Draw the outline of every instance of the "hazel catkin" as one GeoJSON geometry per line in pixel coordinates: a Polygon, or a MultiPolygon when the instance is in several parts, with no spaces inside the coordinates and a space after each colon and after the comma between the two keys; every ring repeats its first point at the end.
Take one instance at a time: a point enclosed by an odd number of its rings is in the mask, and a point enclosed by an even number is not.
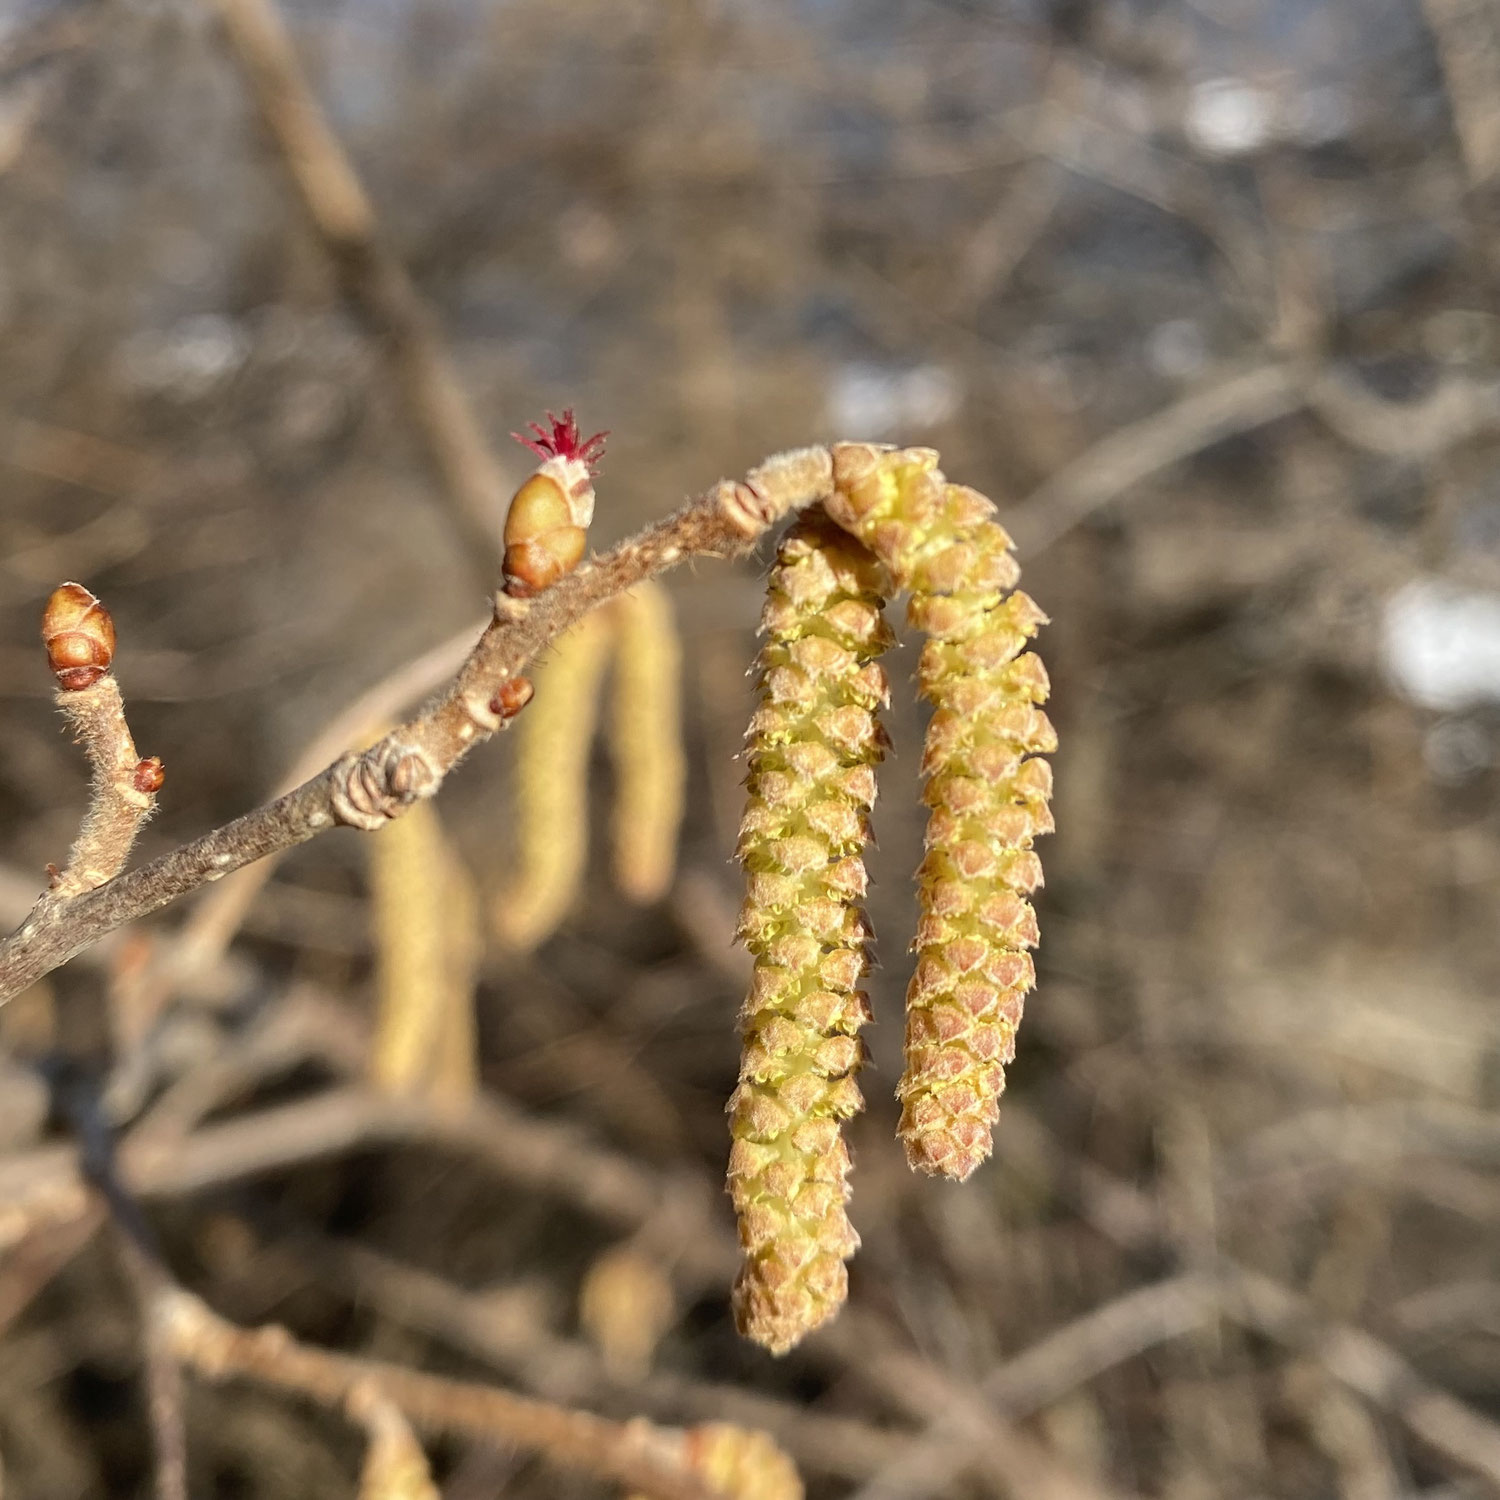
{"type": "Polygon", "coordinates": [[[920,907],[915,971],[907,993],[906,1067],[897,1091],[903,1107],[899,1129],[912,1167],[962,1180],[990,1153],[994,1120],[1025,997],[1035,980],[1029,950],[1037,941],[1035,915],[1026,897],[1042,882],[1033,840],[1052,829],[1050,767],[1037,757],[1057,748],[1055,732],[1039,705],[1048,696],[1047,672],[1027,644],[1047,618],[1029,597],[1015,588],[1020,573],[990,502],[976,491],[944,480],[933,451],[841,443],[833,449],[836,493],[826,504],[830,514],[871,548],[910,595],[908,619],[929,635],[919,666],[920,692],[935,706],[925,740],[926,855],[918,871],[920,907]]]}
{"type": "Polygon", "coordinates": [[[863,1055],[857,1032],[870,1013],[860,982],[866,972],[863,853],[875,791],[874,769],[887,744],[877,713],[889,696],[878,657],[891,643],[881,612],[884,570],[864,547],[815,510],[792,528],[781,545],[765,606],[760,698],[748,735],[748,801],[738,848],[748,881],[739,934],[755,960],[751,988],[742,1015],[743,1041],[739,1084],[729,1103],[732,1143],[727,1182],[738,1214],[744,1259],[733,1297],[739,1330],[779,1354],[835,1313],[847,1294],[846,1261],[859,1244],[845,1211],[850,1163],[839,1125],[863,1106],[854,1075],[863,1055]]]}

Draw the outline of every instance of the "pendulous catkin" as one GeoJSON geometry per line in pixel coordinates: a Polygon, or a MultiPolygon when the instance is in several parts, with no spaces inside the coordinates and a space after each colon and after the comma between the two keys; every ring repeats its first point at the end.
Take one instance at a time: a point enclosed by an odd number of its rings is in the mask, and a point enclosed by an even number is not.
{"type": "Polygon", "coordinates": [[[584,617],[557,642],[552,656],[537,672],[538,694],[520,722],[515,785],[516,844],[513,874],[491,905],[491,924],[497,940],[507,951],[530,952],[555,930],[579,892],[587,859],[589,758],[598,712],[599,692],[611,650],[613,630],[608,612],[596,611],[584,617]]]}
{"type": "Polygon", "coordinates": [[[887,744],[877,713],[889,696],[878,658],[892,639],[881,615],[886,572],[864,546],[815,510],[793,527],[780,546],[763,617],[760,702],[748,734],[748,802],[738,849],[748,881],[739,934],[754,958],[752,986],[743,1013],[740,1082],[729,1103],[732,1143],[727,1182],[738,1214],[744,1260],[733,1298],[740,1331],[779,1354],[837,1311],[847,1293],[846,1261],[859,1243],[845,1212],[849,1158],[839,1124],[863,1106],[854,1075],[863,1053],[856,1033],[869,1014],[867,997],[858,987],[867,970],[863,858],[876,787],[874,770],[887,744]]]}
{"type": "Polygon", "coordinates": [[[674,875],[687,775],[682,733],[681,688],[681,642],[669,593],[660,584],[649,580],[614,601],[611,611],[617,630],[609,738],[616,779],[612,832],[615,883],[626,898],[642,904],[659,900],[670,887],[674,875]]]}
{"type": "Polygon", "coordinates": [[[899,1129],[912,1167],[962,1180],[990,1153],[995,1119],[1025,995],[1035,980],[1029,949],[1037,942],[1036,918],[1026,897],[1043,879],[1032,840],[1052,828],[1050,766],[1036,757],[1056,749],[1055,732],[1039,705],[1048,695],[1048,675],[1027,644],[1046,618],[1028,595],[1014,589],[1020,573],[990,501],[970,488],[945,482],[934,451],[842,443],[833,449],[836,493],[826,504],[830,515],[867,545],[910,596],[907,618],[930,636],[919,665],[920,692],[935,706],[924,748],[925,801],[930,809],[925,858],[919,870],[920,920],[914,945],[918,956],[907,997],[906,1068],[897,1091],[903,1106],[899,1129]]]}

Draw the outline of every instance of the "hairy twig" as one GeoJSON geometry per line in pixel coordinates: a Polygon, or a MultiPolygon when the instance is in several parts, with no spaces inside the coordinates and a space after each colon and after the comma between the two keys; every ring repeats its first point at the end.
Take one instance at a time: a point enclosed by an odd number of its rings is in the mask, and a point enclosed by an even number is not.
{"type": "Polygon", "coordinates": [[[832,454],[822,447],[776,455],[739,482],[723,481],[674,514],[586,564],[531,601],[498,596],[493,620],[448,688],[432,705],[361,754],[348,753],[298,788],[130,873],[67,902],[42,902],[13,937],[0,944],[0,1002],[7,1000],[101,936],[253,861],[296,845],[340,824],[371,831],[438,789],[448,772],[477,744],[504,726],[509,686],[549,642],[594,607],[691,555],[725,556],[744,550],[786,513],[827,497],[832,486],[832,454]]]}
{"type": "Polygon", "coordinates": [[[57,702],[90,762],[91,785],[88,809],[65,868],[55,876],[42,906],[49,911],[79,894],[106,883],[122,869],[141,825],[151,814],[163,777],[161,761],[139,757],[126,720],[122,697],[111,669],[115,645],[115,627],[107,609],[86,589],[76,583],[65,583],[52,593],[44,612],[42,633],[49,661],[59,684],[57,702]]]}
{"type": "Polygon", "coordinates": [[[443,482],[443,497],[473,565],[487,571],[500,555],[499,529],[508,493],[506,480],[483,434],[424,303],[402,265],[381,242],[375,211],[348,157],[326,121],[302,71],[288,33],[271,0],[209,0],[220,17],[251,92],[310,221],[337,270],[345,292],[383,337],[428,453],[443,482]]]}

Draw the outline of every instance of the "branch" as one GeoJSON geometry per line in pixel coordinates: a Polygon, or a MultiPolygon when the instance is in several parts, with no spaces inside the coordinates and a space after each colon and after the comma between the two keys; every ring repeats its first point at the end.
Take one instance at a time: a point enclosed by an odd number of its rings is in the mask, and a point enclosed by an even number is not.
{"type": "Polygon", "coordinates": [[[54,877],[49,894],[43,899],[48,909],[107,882],[122,869],[141,825],[151,814],[164,775],[159,758],[140,759],[126,721],[120,689],[110,670],[115,648],[115,626],[107,610],[86,588],[70,581],[53,592],[43,614],[42,636],[59,688],[56,700],[88,759],[92,776],[89,807],[65,868],[54,877]]]}
{"type": "Polygon", "coordinates": [[[431,796],[472,747],[504,727],[524,670],[543,649],[589,610],[691,555],[728,556],[746,550],[765,530],[790,512],[826,498],[832,490],[832,455],[827,448],[808,448],[774,456],[740,482],[722,481],[674,514],[591,561],[530,601],[498,595],[493,618],[454,680],[432,705],[361,754],[347,753],[299,788],[125,875],[61,903],[43,898],[19,930],[0,946],[0,999],[3,1003],[107,933],[263,856],[293,847],[339,824],[373,832],[422,797],[431,796]]]}

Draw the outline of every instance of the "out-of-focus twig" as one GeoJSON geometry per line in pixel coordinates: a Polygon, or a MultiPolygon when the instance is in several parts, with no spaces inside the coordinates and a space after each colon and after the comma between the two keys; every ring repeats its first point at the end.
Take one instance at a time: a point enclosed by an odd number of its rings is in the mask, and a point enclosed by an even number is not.
{"type": "Polygon", "coordinates": [[[91,1090],[80,1083],[63,1089],[64,1104],[72,1121],[84,1173],[106,1205],[118,1237],[120,1258],[135,1296],[141,1326],[148,1409],[154,1441],[156,1463],[155,1500],[188,1500],[186,1419],[181,1371],[164,1338],[164,1328],[159,1315],[161,1301],[170,1281],[150,1226],[137,1201],[122,1182],[117,1171],[113,1137],[91,1090]]]}
{"type": "Polygon", "coordinates": [[[1048,479],[1005,519],[1023,555],[1034,557],[1088,517],[1145,478],[1229,436],[1252,430],[1298,409],[1303,404],[1298,381],[1290,366],[1270,361],[1224,376],[1206,388],[1195,390],[1171,406],[1105,437],[1048,479]]]}
{"type": "Polygon", "coordinates": [[[350,160],[327,123],[300,66],[290,38],[272,0],[209,0],[221,19],[246,80],[311,223],[335,265],[347,296],[363,311],[385,341],[427,451],[443,483],[443,497],[468,556],[486,584],[499,555],[499,529],[510,489],[477,421],[428,310],[401,264],[381,241],[375,212],[350,160]]]}
{"type": "Polygon", "coordinates": [[[1471,184],[1478,185],[1489,181],[1500,167],[1500,21],[1490,0],[1422,0],[1422,10],[1434,38],[1447,86],[1446,91],[1463,158],[1471,184]]]}
{"type": "Polygon", "coordinates": [[[164,1296],[162,1316],[174,1355],[201,1376],[216,1381],[242,1377],[305,1396],[331,1408],[343,1407],[355,1391],[372,1385],[418,1426],[431,1431],[503,1441],[543,1455],[559,1463],[634,1487],[662,1500],[712,1500],[721,1493],[692,1475],[679,1452],[683,1435],[655,1428],[643,1422],[621,1423],[479,1385],[447,1379],[380,1362],[324,1351],[298,1342],[281,1328],[241,1329],[216,1316],[198,1298],[175,1289],[164,1296]]]}
{"type": "MultiPolygon", "coordinates": [[[[1214,1310],[1214,1288],[1210,1279],[1190,1273],[1135,1290],[1070,1322],[994,1370],[982,1383],[979,1391],[992,1408],[1016,1420],[1026,1417],[1108,1369],[1158,1344],[1201,1326],[1214,1310]]],[[[856,1493],[855,1500],[891,1500],[939,1491],[978,1459],[986,1443],[984,1428],[962,1409],[930,1424],[921,1440],[856,1493]]]]}
{"type": "Polygon", "coordinates": [[[1224,1314],[1281,1344],[1312,1356],[1342,1383],[1396,1418],[1426,1447],[1500,1493],[1500,1425],[1429,1381],[1394,1349],[1360,1328],[1323,1321],[1312,1301],[1266,1277],[1243,1267],[1227,1266],[1220,1275],[1219,1300],[1224,1314]]]}

